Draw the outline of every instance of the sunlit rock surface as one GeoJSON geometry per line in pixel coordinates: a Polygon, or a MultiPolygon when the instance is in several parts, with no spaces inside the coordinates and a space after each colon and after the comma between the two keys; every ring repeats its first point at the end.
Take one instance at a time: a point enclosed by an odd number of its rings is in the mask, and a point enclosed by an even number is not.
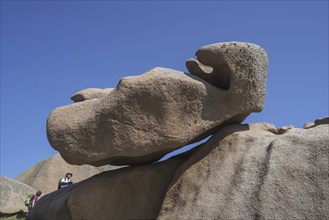
{"type": "Polygon", "coordinates": [[[37,191],[33,188],[25,184],[5,176],[0,176],[0,216],[4,215],[13,214],[18,212],[22,210],[27,213],[27,208],[25,205],[25,200],[30,193],[35,194],[37,191]]]}
{"type": "Polygon", "coordinates": [[[159,163],[123,168],[116,170],[101,173],[78,183],[49,194],[41,198],[35,208],[30,214],[31,219],[62,219],[60,220],[72,219],[155,219],[158,214],[168,186],[170,183],[176,170],[184,160],[178,158],[159,163]]]}
{"type": "Polygon", "coordinates": [[[274,219],[326,219],[329,215],[329,125],[326,124],[307,129],[290,128],[281,135],[271,124],[252,124],[250,125],[230,125],[220,130],[201,148],[192,155],[178,170],[175,178],[165,197],[158,219],[274,219]]]}

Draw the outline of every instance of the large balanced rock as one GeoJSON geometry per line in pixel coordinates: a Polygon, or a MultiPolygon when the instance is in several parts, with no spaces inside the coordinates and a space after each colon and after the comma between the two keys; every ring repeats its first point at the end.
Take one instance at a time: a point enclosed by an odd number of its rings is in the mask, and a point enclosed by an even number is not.
{"type": "Polygon", "coordinates": [[[158,215],[160,208],[168,186],[170,183],[177,168],[184,160],[177,158],[163,162],[140,166],[129,167],[102,173],[85,180],[78,183],[49,194],[41,198],[33,210],[28,216],[32,219],[59,219],[63,220],[68,219],[95,219],[99,220],[104,219],[155,219],[158,215]]]}
{"type": "Polygon", "coordinates": [[[26,213],[27,209],[25,205],[25,200],[30,193],[36,193],[35,189],[27,185],[20,182],[4,176],[0,176],[0,216],[5,215],[16,213],[23,209],[26,213]]]}
{"type": "Polygon", "coordinates": [[[98,89],[93,96],[91,90],[84,90],[74,95],[72,99],[79,102],[55,109],[49,116],[47,122],[47,131],[48,139],[52,147],[57,150],[68,163],[75,164],[89,164],[98,166],[106,164],[120,165],[125,164],[141,164],[156,161],[169,152],[212,134],[218,127],[230,123],[240,123],[252,112],[258,112],[262,110],[265,96],[265,86],[267,66],[267,56],[263,49],[253,44],[233,42],[213,45],[201,50],[206,52],[202,62],[210,66],[214,63],[217,84],[212,79],[208,82],[198,77],[194,71],[192,76],[179,71],[162,68],[155,68],[146,73],[139,76],[123,78],[115,89],[106,91],[102,94],[98,89]],[[237,56],[236,59],[223,60],[218,54],[227,54],[227,57],[237,56]],[[225,64],[225,70],[217,71],[217,61],[225,64]],[[225,44],[232,50],[227,50],[225,44]]]}
{"type": "Polygon", "coordinates": [[[254,125],[230,125],[219,131],[201,148],[182,165],[176,173],[176,177],[166,195],[158,219],[301,219],[328,219],[329,212],[329,125],[321,125],[308,129],[301,129],[291,128],[280,135],[280,131],[269,124],[258,124],[254,125]]]}
{"type": "Polygon", "coordinates": [[[16,176],[16,180],[26,184],[38,190],[42,191],[43,195],[57,190],[59,180],[64,177],[67,172],[72,173],[73,175],[72,179],[75,183],[85,179],[102,172],[111,170],[117,168],[112,166],[108,165],[100,167],[96,167],[88,165],[84,165],[80,166],[68,164],[63,159],[59,154],[57,154],[40,162],[17,177],[16,176]]]}

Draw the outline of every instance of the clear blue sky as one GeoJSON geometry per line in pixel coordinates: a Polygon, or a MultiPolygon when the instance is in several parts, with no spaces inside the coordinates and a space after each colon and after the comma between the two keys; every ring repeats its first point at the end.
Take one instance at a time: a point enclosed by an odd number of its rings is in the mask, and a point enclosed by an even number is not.
{"type": "Polygon", "coordinates": [[[1,1],[1,174],[13,178],[42,160],[56,153],[49,145],[46,135],[46,120],[49,113],[57,107],[72,103],[70,96],[80,90],[91,87],[100,88],[115,87],[121,77],[141,74],[156,66],[166,67],[186,72],[185,61],[193,56],[199,47],[212,43],[230,41],[244,41],[257,44],[266,49],[269,59],[269,66],[267,82],[267,96],[263,112],[251,115],[245,122],[270,122],[277,126],[290,125],[301,128],[304,123],[328,115],[328,1],[178,1],[165,1],[159,2],[143,1],[1,1]]]}

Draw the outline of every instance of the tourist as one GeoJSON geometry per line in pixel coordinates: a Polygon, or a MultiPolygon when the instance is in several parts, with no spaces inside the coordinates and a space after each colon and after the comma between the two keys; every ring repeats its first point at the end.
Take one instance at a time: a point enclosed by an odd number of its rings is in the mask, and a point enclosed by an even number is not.
{"type": "Polygon", "coordinates": [[[64,178],[63,178],[59,181],[58,188],[59,189],[66,187],[74,183],[72,181],[71,178],[73,176],[72,173],[67,173],[64,178]]]}
{"type": "Polygon", "coordinates": [[[37,202],[42,193],[41,191],[37,191],[36,194],[31,197],[30,203],[28,207],[29,212],[30,212],[37,202]]]}

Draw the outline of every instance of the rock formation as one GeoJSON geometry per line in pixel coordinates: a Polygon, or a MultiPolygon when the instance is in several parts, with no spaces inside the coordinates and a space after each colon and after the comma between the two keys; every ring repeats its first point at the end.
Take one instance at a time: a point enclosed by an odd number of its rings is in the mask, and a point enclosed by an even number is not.
{"type": "Polygon", "coordinates": [[[271,124],[264,123],[254,124],[240,124],[250,113],[261,111],[264,103],[267,62],[266,52],[261,48],[250,43],[231,42],[208,45],[197,50],[197,60],[189,59],[186,63],[187,67],[192,75],[170,69],[156,68],[142,75],[122,79],[116,88],[107,90],[89,89],[78,92],[71,98],[77,103],[55,109],[49,116],[47,123],[47,134],[52,147],[58,150],[65,160],[73,164],[89,164],[98,166],[109,163],[136,165],[101,173],[75,184],[42,197],[30,214],[31,219],[210,219],[326,219],[329,215],[329,131],[328,118],[317,120],[307,129],[298,129],[291,125],[278,128],[271,124]],[[162,162],[152,163],[167,153],[211,134],[213,136],[204,143],[185,153],[181,154],[162,162]]]}
{"type": "Polygon", "coordinates": [[[68,219],[154,219],[158,214],[168,186],[176,170],[184,160],[182,159],[173,159],[171,160],[154,164],[135,166],[101,173],[86,180],[42,197],[32,215],[36,219],[59,219],[63,220],[68,219]]]}
{"type": "Polygon", "coordinates": [[[289,129],[285,134],[279,135],[275,130],[274,126],[269,124],[253,124],[249,125],[230,125],[217,132],[205,145],[191,156],[179,169],[165,197],[158,219],[326,219],[329,215],[329,129],[329,125],[320,125],[311,129],[289,129]]]}
{"type": "Polygon", "coordinates": [[[59,219],[208,219],[325,219],[329,214],[329,160],[329,133],[329,125],[320,125],[310,129],[291,128],[283,134],[279,134],[278,129],[273,125],[264,123],[260,124],[228,125],[217,131],[212,138],[192,152],[177,156],[166,161],[147,165],[129,167],[102,173],[76,184],[69,188],[54,192],[43,197],[31,215],[36,219],[51,219],[55,217],[59,219]]]}
{"type": "Polygon", "coordinates": [[[329,117],[326,117],[317,119],[313,122],[308,122],[304,124],[304,129],[306,129],[317,126],[318,125],[325,124],[329,124],[329,117]]]}
{"type": "Polygon", "coordinates": [[[80,166],[68,164],[63,159],[59,154],[53,156],[40,162],[17,177],[16,180],[26,184],[38,190],[42,191],[43,195],[47,194],[56,190],[57,190],[58,182],[60,179],[64,177],[67,172],[73,173],[72,179],[75,183],[85,179],[102,172],[112,170],[117,168],[109,165],[99,167],[95,167],[88,165],[84,165],[80,166]]]}
{"type": "Polygon", "coordinates": [[[27,185],[20,182],[4,176],[0,176],[0,217],[4,215],[13,214],[18,212],[21,210],[27,212],[27,209],[25,205],[25,200],[30,193],[36,193],[35,189],[27,185]]]}
{"type": "Polygon", "coordinates": [[[47,133],[49,141],[53,148],[59,151],[63,158],[71,164],[89,164],[97,166],[107,164],[117,165],[128,164],[143,164],[156,161],[168,153],[211,134],[220,126],[230,123],[241,123],[250,113],[261,111],[264,103],[267,65],[267,57],[265,51],[257,45],[246,43],[231,42],[211,45],[201,48],[197,55],[204,64],[215,69],[209,84],[197,70],[193,70],[191,75],[178,71],[164,68],[155,68],[146,73],[139,76],[123,78],[115,89],[107,91],[101,94],[97,91],[92,95],[92,90],[84,90],[74,95],[73,100],[83,101],[63,107],[57,108],[49,115],[47,123],[47,133]]]}

